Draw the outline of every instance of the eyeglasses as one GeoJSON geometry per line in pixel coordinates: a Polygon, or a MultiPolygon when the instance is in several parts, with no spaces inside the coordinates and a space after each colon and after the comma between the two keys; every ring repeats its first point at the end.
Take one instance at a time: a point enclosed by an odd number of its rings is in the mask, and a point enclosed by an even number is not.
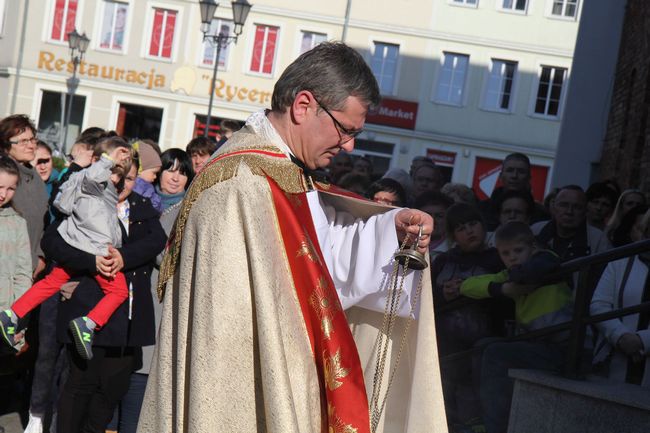
{"type": "Polygon", "coordinates": [[[326,113],[332,120],[336,127],[340,137],[340,144],[345,143],[357,137],[363,132],[363,128],[359,129],[349,129],[345,127],[334,117],[330,111],[326,108],[314,97],[314,99],[322,110],[324,110],[326,113]]]}
{"type": "Polygon", "coordinates": [[[32,144],[36,144],[38,140],[36,137],[30,137],[32,138],[23,139],[15,141],[9,141],[10,144],[19,146],[24,147],[31,143],[32,144]]]}

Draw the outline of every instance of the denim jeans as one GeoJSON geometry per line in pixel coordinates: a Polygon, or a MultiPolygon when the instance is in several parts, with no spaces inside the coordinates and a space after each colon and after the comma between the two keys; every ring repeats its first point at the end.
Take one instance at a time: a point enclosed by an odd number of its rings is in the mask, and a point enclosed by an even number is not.
{"type": "Polygon", "coordinates": [[[136,433],[138,422],[148,378],[147,374],[133,373],[130,375],[129,388],[126,394],[122,399],[117,409],[115,410],[113,418],[106,429],[112,431],[119,431],[119,433],[136,433]]]}

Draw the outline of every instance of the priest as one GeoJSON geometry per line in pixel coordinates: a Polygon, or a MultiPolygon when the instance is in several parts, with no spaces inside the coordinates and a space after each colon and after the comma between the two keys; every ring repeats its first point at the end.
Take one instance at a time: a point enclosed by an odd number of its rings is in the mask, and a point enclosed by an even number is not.
{"type": "Polygon", "coordinates": [[[426,254],[432,227],[431,217],[419,211],[381,206],[354,197],[320,180],[314,170],[326,167],[337,153],[353,151],[355,137],[361,134],[368,111],[379,104],[379,89],[371,70],[356,51],[341,43],[322,43],[290,64],[274,86],[271,109],[254,113],[206,165],[189,188],[168,243],[160,273],[159,294],[164,298],[163,317],[138,429],[139,433],[290,432],[350,433],[447,431],[441,392],[429,274],[411,270],[399,279],[399,302],[391,317],[395,325],[385,351],[377,353],[377,336],[385,317],[389,317],[386,301],[393,268],[392,257],[403,239],[413,239],[422,230],[417,249],[426,254]],[[387,362],[377,374],[377,357],[387,362]],[[369,412],[374,408],[376,421],[371,423],[369,412]]]}

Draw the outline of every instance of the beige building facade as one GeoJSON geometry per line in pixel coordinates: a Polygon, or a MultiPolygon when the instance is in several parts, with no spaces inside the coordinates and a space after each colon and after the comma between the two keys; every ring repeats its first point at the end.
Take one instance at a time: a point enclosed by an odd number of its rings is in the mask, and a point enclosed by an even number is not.
{"type": "MultiPolygon", "coordinates": [[[[372,157],[377,172],[392,168],[407,168],[414,156],[429,155],[443,167],[450,180],[474,185],[487,194],[495,181],[495,162],[512,152],[525,152],[535,164],[542,194],[551,171],[568,83],[582,0],[343,0],[320,1],[256,0],[237,44],[231,44],[221,55],[212,114],[216,119],[245,120],[252,112],[269,106],[274,82],[292,59],[321,41],[343,39],[363,54],[378,78],[385,101],[377,115],[370,117],[354,153],[372,157]]],[[[202,40],[198,1],[164,0],[0,0],[2,23],[0,46],[0,88],[6,96],[0,103],[0,114],[26,113],[37,122],[40,137],[55,145],[68,144],[82,130],[92,125],[115,130],[127,136],[156,139],[162,148],[181,147],[203,130],[216,50],[202,40]],[[72,72],[66,33],[75,28],[92,40],[77,73],[80,83],[74,99],[67,141],[61,138],[67,81],[72,72]]],[[[231,32],[232,14],[229,2],[220,2],[212,27],[231,32]]]]}

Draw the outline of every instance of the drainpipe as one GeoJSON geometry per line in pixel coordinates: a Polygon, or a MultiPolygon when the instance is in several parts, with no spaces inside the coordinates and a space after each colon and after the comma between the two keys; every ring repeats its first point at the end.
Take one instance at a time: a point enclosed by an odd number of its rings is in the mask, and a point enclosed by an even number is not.
{"type": "Polygon", "coordinates": [[[14,86],[11,100],[11,104],[9,114],[15,113],[16,104],[20,74],[21,72],[25,47],[26,34],[28,17],[29,4],[29,0],[24,0],[24,7],[22,24],[20,32],[20,44],[19,48],[17,61],[16,66],[16,73],[14,81],[14,86]]]}
{"type": "Polygon", "coordinates": [[[346,8],[345,17],[342,33],[341,42],[346,42],[347,33],[349,25],[351,6],[352,0],[347,0],[346,8]]]}

